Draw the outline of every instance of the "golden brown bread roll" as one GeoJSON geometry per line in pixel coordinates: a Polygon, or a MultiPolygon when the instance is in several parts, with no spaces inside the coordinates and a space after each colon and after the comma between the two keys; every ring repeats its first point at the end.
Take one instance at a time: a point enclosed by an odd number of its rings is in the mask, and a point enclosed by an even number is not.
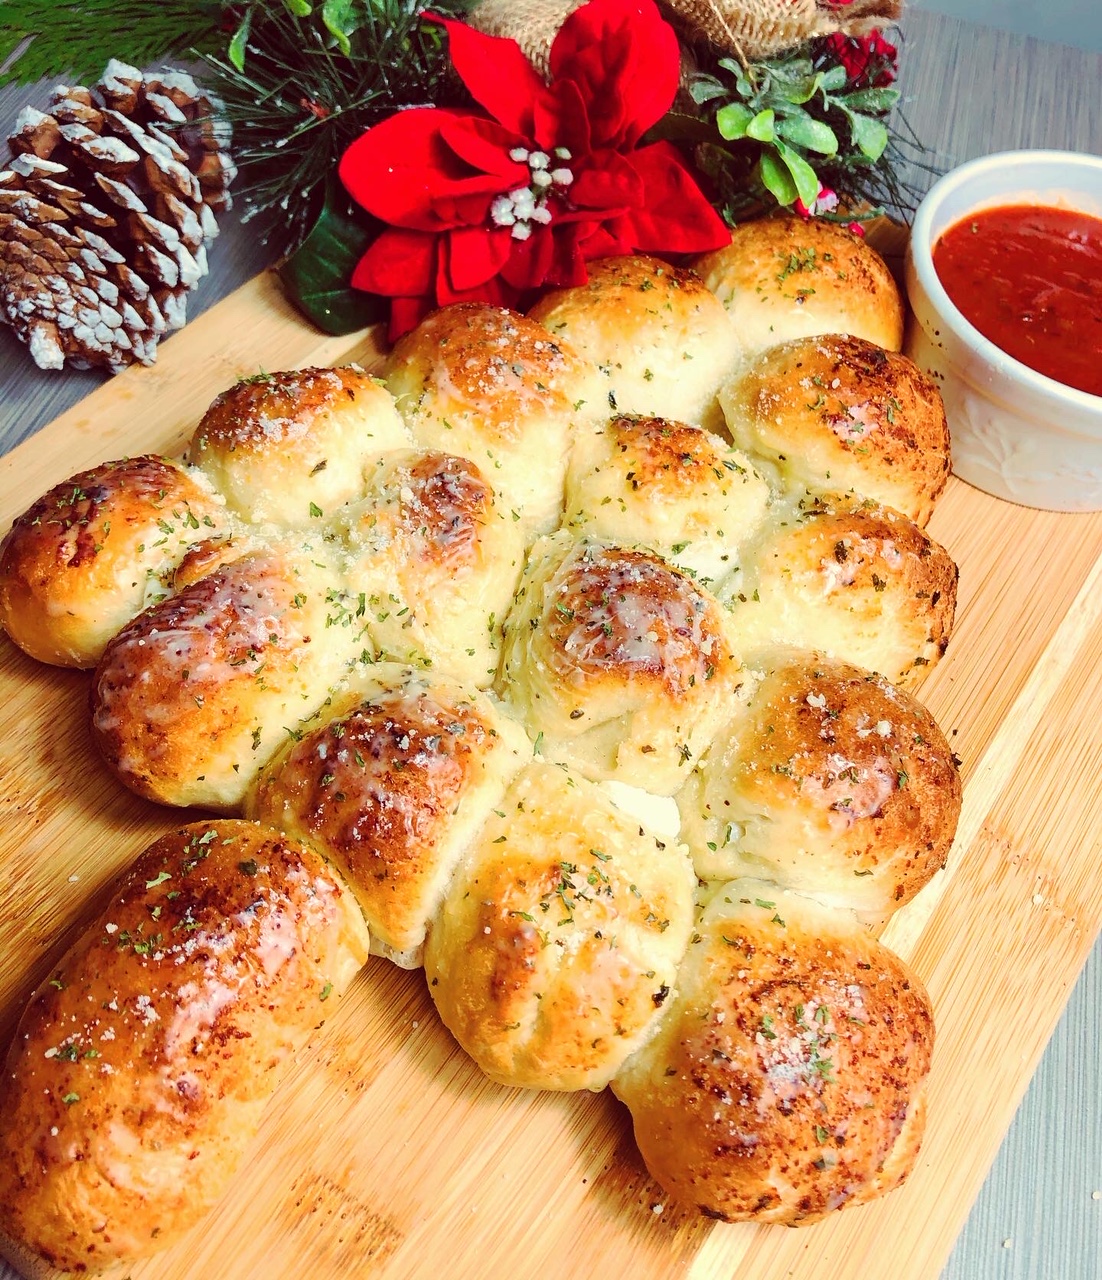
{"type": "Polygon", "coordinates": [[[524,537],[520,521],[499,500],[479,467],[468,458],[437,452],[402,451],[389,454],[369,475],[365,499],[348,510],[346,526],[352,557],[348,580],[368,595],[368,613],[377,647],[398,661],[430,663],[474,687],[490,686],[498,667],[498,624],[508,607],[523,565],[524,537]]]}
{"type": "Polygon", "coordinates": [[[683,846],[651,836],[595,786],[561,768],[536,762],[519,774],[462,863],[431,927],[425,953],[426,979],[440,1015],[457,1040],[491,1078],[509,1085],[551,1089],[601,1089],[652,1028],[656,1014],[670,995],[692,922],[693,871],[683,846]]]}
{"type": "Polygon", "coordinates": [[[722,306],[694,273],[645,255],[595,260],[587,264],[587,284],[546,293],[528,313],[557,336],[561,335],[606,374],[605,391],[612,411],[668,418],[714,429],[723,426],[716,399],[719,388],[742,354],[738,338],[722,306]]]}
{"type": "Polygon", "coordinates": [[[223,1193],[259,1124],[261,1113],[295,1051],[305,1045],[366,958],[369,938],[356,904],[318,855],[250,822],[223,821],[190,825],[153,843],[120,881],[107,906],[35,992],[20,1021],[0,1079],[0,1231],[21,1254],[68,1271],[98,1271],[116,1262],[130,1262],[164,1247],[191,1227],[223,1193]]]}
{"type": "Polygon", "coordinates": [[[878,671],[895,684],[912,685],[943,655],[953,626],[958,569],[945,549],[905,516],[889,508],[844,498],[807,499],[785,519],[777,518],[758,541],[744,550],[740,573],[725,584],[723,593],[731,608],[731,636],[744,657],[763,647],[788,646],[816,651],[878,671]]]}
{"type": "Polygon", "coordinates": [[[172,572],[193,544],[228,532],[229,523],[223,503],[200,474],[161,457],[146,455],[107,463],[76,475],[47,492],[18,517],[0,545],[0,623],[15,643],[41,662],[82,668],[94,666],[111,636],[150,603],[170,593],[172,572]]]}
{"type": "Polygon", "coordinates": [[[607,416],[607,389],[593,365],[536,322],[508,310],[481,304],[457,304],[434,312],[396,344],[386,363],[386,383],[420,447],[461,455],[475,462],[508,512],[516,512],[527,536],[552,530],[560,521],[566,460],[575,427],[607,416]]]}
{"type": "Polygon", "coordinates": [[[576,541],[564,531],[535,544],[505,629],[500,693],[525,722],[545,757],[570,765],[591,779],[614,779],[667,796],[677,790],[727,714],[727,698],[742,676],[727,637],[724,611],[714,597],[685,574],[651,554],[589,540],[576,541]]]}
{"type": "Polygon", "coordinates": [[[793,1223],[814,1222],[834,1209],[865,1202],[897,1186],[913,1166],[922,1136],[933,1027],[929,998],[915,975],[850,916],[762,881],[740,880],[721,888],[703,912],[678,973],[678,990],[656,1033],[611,1083],[632,1114],[636,1140],[650,1172],[673,1198],[719,1219],[793,1223]]]}
{"type": "Polygon", "coordinates": [[[436,909],[457,862],[532,750],[522,726],[506,717],[487,696],[398,664],[382,663],[358,673],[262,771],[247,801],[247,812],[254,817],[316,847],[338,867],[358,901],[371,929],[373,946],[405,967],[419,966],[427,922],[436,909]]]}
{"type": "Polygon", "coordinates": [[[215,399],[196,428],[188,450],[187,459],[205,472],[236,514],[249,521],[284,527],[306,525],[333,514],[342,505],[361,494],[363,471],[387,450],[409,447],[411,439],[381,381],[353,365],[335,368],[313,368],[259,375],[241,381],[215,399]]]}
{"type": "Polygon", "coordinates": [[[769,500],[769,487],[746,457],[703,428],[661,418],[616,415],[606,424],[579,431],[567,471],[564,527],[577,534],[651,549],[706,584],[722,578],[738,560],[731,551],[762,523],[769,500]]]}
{"type": "Polygon", "coordinates": [[[763,877],[834,906],[854,909],[865,922],[879,923],[912,898],[943,865],[953,839],[961,803],[961,786],[953,754],[932,716],[913,697],[870,672],[808,653],[779,653],[731,720],[725,725],[677,798],[682,817],[682,837],[689,845],[700,878],[727,881],[742,875],[763,877]]]}
{"type": "Polygon", "coordinates": [[[923,525],[929,521],[936,500],[946,485],[950,469],[950,439],[941,397],[933,380],[907,357],[854,337],[827,335],[796,339],[767,349],[732,377],[721,390],[720,400],[734,445],[772,463],[785,486],[826,493],[849,491],[891,506],[923,525]]]}
{"type": "Polygon", "coordinates": [[[900,291],[883,259],[870,245],[841,226],[819,218],[803,219],[783,213],[746,222],[732,230],[731,244],[694,260],[694,269],[727,309],[743,349],[750,355],[790,339],[829,333],[843,333],[862,337],[886,349],[898,351],[902,345],[903,309],[900,291]]]}
{"type": "Polygon", "coordinates": [[[92,690],[93,736],[107,763],[127,786],[144,797],[174,806],[198,805],[220,811],[235,811],[256,771],[290,732],[321,705],[329,690],[360,656],[373,657],[363,599],[343,586],[324,545],[273,543],[222,566],[134,619],[108,645],[96,671],[92,690]]]}

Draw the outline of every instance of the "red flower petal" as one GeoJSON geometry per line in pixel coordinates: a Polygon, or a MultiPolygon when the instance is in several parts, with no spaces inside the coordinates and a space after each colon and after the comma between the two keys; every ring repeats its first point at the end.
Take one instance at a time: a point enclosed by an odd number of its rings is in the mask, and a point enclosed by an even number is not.
{"type": "Polygon", "coordinates": [[[454,289],[449,280],[449,254],[446,238],[442,242],[435,284],[435,295],[437,306],[443,306],[458,302],[485,302],[494,305],[513,307],[518,300],[517,291],[509,287],[499,275],[472,289],[454,289]]]}
{"type": "Polygon", "coordinates": [[[439,131],[441,138],[456,156],[481,173],[496,175],[501,180],[497,190],[502,191],[521,185],[528,185],[530,174],[528,165],[510,159],[509,152],[523,141],[518,136],[494,121],[473,115],[455,115],[441,122],[439,131]]]}
{"type": "Polygon", "coordinates": [[[606,210],[610,215],[637,207],[644,196],[644,186],[631,161],[614,151],[602,151],[588,160],[584,169],[577,173],[568,191],[568,198],[571,204],[589,210],[606,210]]]}
{"type": "Polygon", "coordinates": [[[386,296],[414,295],[430,292],[436,273],[438,235],[431,233],[388,228],[380,233],[354,268],[350,281],[354,288],[386,296]]]}
{"type": "Polygon", "coordinates": [[[500,272],[509,259],[515,243],[508,228],[493,228],[470,227],[453,230],[446,237],[446,268],[450,289],[460,292],[478,288],[500,272]]]}
{"type": "Polygon", "coordinates": [[[480,210],[488,206],[489,199],[502,189],[500,176],[478,172],[459,159],[441,137],[441,127],[454,121],[453,113],[435,108],[419,108],[399,112],[373,127],[350,145],[340,160],[339,175],[353,199],[384,222],[426,231],[438,231],[453,225],[454,200],[473,195],[481,198],[480,210]]]}
{"type": "Polygon", "coordinates": [[[534,107],[550,98],[547,87],[514,40],[490,36],[476,30],[465,23],[427,14],[448,31],[451,62],[475,100],[502,124],[529,140],[534,139],[534,107]]]}
{"type": "Polygon", "coordinates": [[[636,249],[660,253],[697,253],[721,247],[730,242],[730,232],[698,187],[672,144],[662,141],[631,152],[630,161],[644,186],[644,197],[630,215],[636,249]]]}
{"type": "Polygon", "coordinates": [[[671,26],[663,20],[653,0],[592,0],[567,17],[552,45],[549,58],[553,84],[560,79],[576,82],[588,106],[593,146],[630,147],[671,108],[680,79],[679,43],[671,26]]]}
{"type": "Polygon", "coordinates": [[[392,344],[405,334],[417,326],[435,306],[431,295],[392,299],[388,335],[392,344]]]}

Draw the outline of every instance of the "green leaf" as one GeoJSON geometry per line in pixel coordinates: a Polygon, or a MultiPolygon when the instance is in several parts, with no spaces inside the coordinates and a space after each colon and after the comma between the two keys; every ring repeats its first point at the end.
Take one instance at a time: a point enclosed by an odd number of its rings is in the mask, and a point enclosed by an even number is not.
{"type": "Polygon", "coordinates": [[[307,17],[311,15],[313,7],[309,0],[283,0],[285,8],[292,16],[299,17],[307,17]]]}
{"type": "Polygon", "coordinates": [[[801,111],[798,115],[789,116],[778,124],[777,133],[786,141],[802,148],[828,156],[837,154],[839,144],[835,133],[829,126],[801,111]]]}
{"type": "Polygon", "coordinates": [[[843,89],[848,81],[848,74],[844,65],[838,64],[821,73],[821,88],[828,93],[843,89]]]}
{"type": "Polygon", "coordinates": [[[821,87],[823,78],[822,73],[816,73],[802,78],[787,91],[786,97],[789,102],[800,105],[811,100],[821,87]]]}
{"type": "Polygon", "coordinates": [[[885,150],[889,139],[888,130],[882,122],[866,115],[854,113],[850,119],[852,140],[861,153],[873,161],[878,160],[885,150]]]}
{"type": "Polygon", "coordinates": [[[230,62],[238,72],[242,72],[244,67],[246,48],[252,20],[252,9],[246,9],[243,17],[229,44],[227,54],[230,62]]]}
{"type": "Polygon", "coordinates": [[[753,110],[741,102],[734,102],[720,109],[716,115],[716,126],[721,137],[730,140],[740,139],[746,136],[748,126],[755,117],[753,110]]]}
{"type": "Polygon", "coordinates": [[[322,19],[325,26],[336,40],[341,52],[347,57],[351,52],[349,37],[361,26],[360,20],[355,14],[357,0],[325,0],[322,9],[322,19]]]}
{"type": "Polygon", "coordinates": [[[747,136],[757,141],[768,143],[773,141],[775,136],[774,124],[775,120],[775,112],[771,109],[766,109],[755,115],[747,125],[745,131],[747,136]]]}
{"type": "Polygon", "coordinates": [[[791,175],[798,194],[803,203],[810,208],[817,200],[821,184],[817,174],[811,165],[801,156],[783,143],[777,141],[776,150],[791,175]]]}
{"type": "Polygon", "coordinates": [[[377,233],[380,224],[351,204],[343,189],[334,178],[327,185],[325,202],[311,230],[299,248],[280,266],[278,273],[288,297],[301,312],[324,332],[338,335],[351,332],[386,317],[389,300],[351,287],[349,281],[354,267],[377,233]]]}
{"type": "Polygon", "coordinates": [[[897,103],[901,95],[899,90],[891,88],[869,88],[839,97],[838,101],[853,111],[865,112],[873,114],[886,113],[897,103]]]}
{"type": "Polygon", "coordinates": [[[797,199],[798,191],[787,167],[771,148],[762,152],[759,164],[759,170],[762,183],[781,206],[789,206],[797,199]]]}
{"type": "Polygon", "coordinates": [[[697,104],[702,104],[727,94],[727,87],[719,80],[714,77],[701,74],[693,78],[689,85],[690,95],[697,104]]]}

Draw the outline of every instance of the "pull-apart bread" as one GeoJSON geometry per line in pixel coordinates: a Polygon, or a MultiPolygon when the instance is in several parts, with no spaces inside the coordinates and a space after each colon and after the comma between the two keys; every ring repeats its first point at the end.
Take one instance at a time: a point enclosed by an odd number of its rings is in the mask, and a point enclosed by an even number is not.
{"type": "Polygon", "coordinates": [[[646,1164],[668,1194],[718,1218],[800,1223],[890,1190],[908,1174],[920,1142],[934,1023],[920,980],[873,933],[945,864],[961,802],[957,764],[939,727],[910,690],[942,656],[954,625],[956,565],[924,528],[949,472],[948,432],[936,388],[898,351],[902,303],[884,264],[864,243],[834,225],[779,218],[742,227],[693,271],[641,256],[593,263],[588,284],[547,294],[528,317],[479,303],[441,309],[396,345],[379,380],[352,366],[257,375],[218,396],[181,459],[143,457],[102,465],[53,488],[16,521],[0,548],[0,619],[13,641],[41,661],[91,669],[92,734],[108,769],[142,797],[227,814],[156,841],[26,1009],[0,1082],[0,1233],[21,1265],[90,1271],[173,1240],[222,1192],[282,1067],[371,951],[424,971],[443,1023],[486,1074],[510,1086],[562,1090],[611,1088],[629,1109],[646,1164]]]}

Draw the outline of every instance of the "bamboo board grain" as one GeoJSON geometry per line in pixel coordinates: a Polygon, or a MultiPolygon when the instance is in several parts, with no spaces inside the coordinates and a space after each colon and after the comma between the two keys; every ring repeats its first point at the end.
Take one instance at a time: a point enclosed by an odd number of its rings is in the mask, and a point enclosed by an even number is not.
{"type": "MultiPolygon", "coordinates": [[[[939,1026],[927,1140],[909,1184],[881,1202],[799,1231],[718,1225],[666,1203],[635,1154],[626,1113],[609,1095],[520,1094],[486,1082],[440,1027],[420,977],[373,960],[329,1023],[297,1061],[224,1204],[179,1246],[127,1272],[135,1280],[298,1280],[335,1277],[547,1278],[627,1273],[634,1278],[927,1280],[941,1269],[1102,921],[1102,791],[1102,515],[1063,516],[1010,507],[953,480],[931,527],[962,566],[959,624],[948,654],[920,691],[964,761],[965,807],[949,867],[890,925],[886,939],[913,962],[931,990],[939,1026]]],[[[25,995],[101,902],[108,883],[147,841],[180,818],[121,792],[93,754],[86,726],[87,676],[42,668],[2,641],[0,691],[7,731],[0,738],[0,1036],[7,1039],[25,995]]],[[[294,365],[379,359],[372,334],[324,339],[293,316],[270,278],[262,275],[164,344],[157,365],[120,375],[0,462],[0,529],[44,488],[102,459],[145,450],[178,451],[210,398],[242,374],[294,365]]]]}

